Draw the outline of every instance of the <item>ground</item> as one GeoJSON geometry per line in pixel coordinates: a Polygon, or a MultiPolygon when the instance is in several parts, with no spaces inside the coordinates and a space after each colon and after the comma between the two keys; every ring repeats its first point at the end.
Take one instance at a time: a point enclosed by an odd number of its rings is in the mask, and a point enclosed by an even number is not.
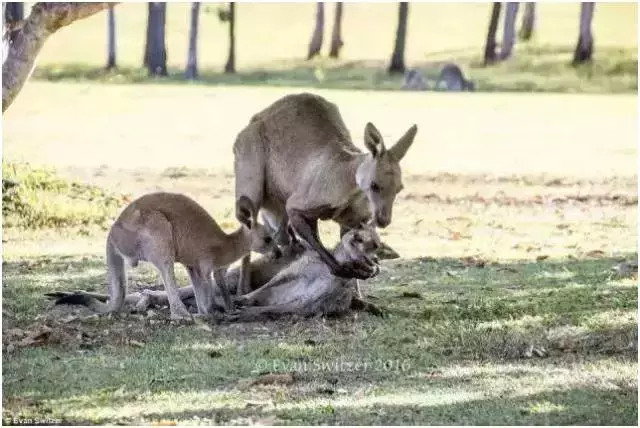
{"type": "MultiPolygon", "coordinates": [[[[578,5],[540,3],[537,35],[531,44],[517,44],[514,59],[488,70],[479,66],[490,5],[411,4],[406,62],[432,75],[443,61],[457,60],[479,84],[480,94],[409,93],[397,91],[401,78],[387,76],[383,71],[391,52],[397,12],[396,5],[346,3],[343,60],[303,62],[314,13],[314,4],[242,4],[238,4],[238,76],[220,75],[226,56],[226,26],[217,22],[214,3],[203,6],[199,44],[203,84],[178,84],[186,60],[188,4],[169,4],[168,23],[169,80],[149,80],[140,69],[146,6],[128,3],[117,7],[119,71],[101,72],[106,57],[104,12],[61,31],[46,45],[33,78],[3,117],[3,177],[19,181],[20,186],[3,193],[3,308],[3,422],[239,424],[334,424],[637,425],[637,4],[597,4],[594,22],[595,62],[577,70],[569,66],[577,34],[578,5]],[[338,104],[355,141],[361,148],[365,122],[375,122],[389,145],[415,123],[420,131],[403,165],[405,190],[397,198],[392,224],[380,233],[402,258],[383,262],[382,274],[364,285],[365,295],[388,312],[384,318],[358,313],[335,319],[283,319],[264,323],[172,325],[166,311],[109,318],[97,317],[78,307],[54,307],[43,293],[79,289],[106,292],[104,249],[107,230],[117,213],[134,197],[159,189],[186,193],[204,205],[228,232],[238,226],[234,214],[232,141],[251,115],[286,93],[311,90],[338,104]]],[[[159,284],[158,276],[147,264],[130,271],[130,290],[159,284]]],[[[324,222],[321,227],[324,242],[336,243],[337,226],[324,222]]],[[[188,275],[179,267],[178,281],[186,285],[188,275]]]]}
{"type": "MultiPolygon", "coordinates": [[[[8,418],[47,418],[79,423],[143,423],[153,421],[188,423],[377,424],[635,424],[637,420],[637,285],[635,273],[623,263],[637,260],[636,96],[484,94],[423,96],[408,93],[316,91],[338,103],[357,143],[361,145],[365,121],[374,121],[390,144],[415,122],[419,134],[403,166],[406,188],[399,196],[392,224],[381,234],[403,257],[384,263],[383,274],[366,284],[366,293],[389,311],[386,319],[364,314],[337,319],[287,319],[273,322],[206,327],[169,325],[166,312],[108,320],[53,307],[43,296],[44,292],[73,289],[106,290],[104,264],[105,229],[127,199],[158,189],[184,192],[201,202],[227,230],[234,229],[232,140],[252,112],[293,89],[277,89],[112,85],[31,82],[5,116],[5,162],[31,161],[33,165],[55,166],[60,177],[99,186],[107,194],[128,195],[117,204],[95,205],[110,218],[86,214],[96,222],[77,223],[74,212],[85,209],[78,199],[57,217],[42,208],[48,219],[71,219],[67,229],[5,227],[3,238],[3,417],[8,418]],[[270,372],[284,374],[277,378],[260,378],[270,372]],[[168,124],[150,127],[140,123],[168,124]]],[[[159,283],[152,268],[142,266],[131,272],[132,289],[159,283]]],[[[323,223],[324,240],[336,241],[336,227],[323,223]]],[[[80,187],[69,186],[60,197],[71,198],[80,187]]],[[[185,271],[178,269],[180,283],[187,281],[185,271]]]]}

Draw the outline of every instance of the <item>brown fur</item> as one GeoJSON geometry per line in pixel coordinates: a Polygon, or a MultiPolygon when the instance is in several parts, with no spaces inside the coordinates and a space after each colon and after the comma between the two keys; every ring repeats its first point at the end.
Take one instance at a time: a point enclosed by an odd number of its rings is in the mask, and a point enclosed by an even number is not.
{"type": "Polygon", "coordinates": [[[199,313],[208,315],[214,308],[212,273],[223,297],[226,311],[233,310],[233,304],[224,280],[227,268],[230,264],[253,251],[262,252],[270,251],[276,246],[267,229],[256,221],[256,211],[246,198],[239,199],[237,208],[243,225],[231,234],[225,233],[208,213],[198,204],[187,196],[171,193],[154,193],[142,196],[125,208],[110,230],[107,241],[107,259],[110,290],[109,312],[117,311],[122,308],[125,298],[127,281],[125,262],[135,267],[139,261],[147,261],[153,264],[159,272],[166,289],[172,316],[177,319],[190,316],[179,295],[174,272],[174,263],[181,263],[186,267],[193,285],[199,313]]]}
{"type": "MultiPolygon", "coordinates": [[[[359,297],[358,280],[336,277],[315,251],[308,251],[279,272],[267,283],[253,292],[238,298],[238,302],[246,307],[239,314],[240,320],[248,320],[260,315],[285,313],[309,316],[321,314],[326,315],[340,314],[351,308],[353,297],[359,297]]],[[[380,245],[380,238],[373,227],[354,228],[347,232],[332,253],[340,263],[352,260],[363,260],[375,266],[376,275],[379,269],[374,256],[380,245]]]]}
{"type": "Polygon", "coordinates": [[[268,213],[276,225],[289,223],[297,234],[315,250],[335,275],[346,278],[369,278],[374,269],[361,261],[347,261],[342,266],[320,242],[317,227],[318,220],[333,219],[347,230],[372,220],[380,227],[385,227],[391,222],[392,208],[396,195],[403,188],[399,163],[415,138],[417,127],[413,125],[394,146],[387,150],[381,135],[372,123],[365,126],[365,144],[370,153],[364,153],[354,145],[337,107],[322,97],[306,93],[285,96],[254,116],[249,123],[239,134],[234,145],[236,185],[236,198],[246,197],[257,207],[268,213]]]}

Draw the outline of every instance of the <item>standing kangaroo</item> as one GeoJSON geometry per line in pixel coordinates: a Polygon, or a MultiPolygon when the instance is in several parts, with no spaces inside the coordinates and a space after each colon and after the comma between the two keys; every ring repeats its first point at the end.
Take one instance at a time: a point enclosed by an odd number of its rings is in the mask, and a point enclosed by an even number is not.
{"type": "Polygon", "coordinates": [[[403,189],[400,162],[413,142],[417,132],[417,126],[413,125],[388,151],[380,133],[371,122],[365,126],[364,141],[369,153],[364,153],[354,145],[336,105],[317,95],[302,93],[285,96],[254,116],[249,123],[239,134],[234,144],[236,187],[236,198],[246,197],[257,207],[268,212],[275,224],[284,224],[288,221],[295,232],[317,253],[333,274],[340,277],[366,279],[374,273],[375,267],[363,260],[349,260],[341,265],[319,240],[318,220],[332,219],[341,225],[341,235],[360,224],[373,220],[382,229],[390,224],[395,196],[403,189]]]}
{"type": "Polygon", "coordinates": [[[172,318],[191,318],[180,297],[174,274],[174,263],[178,262],[186,267],[193,285],[199,314],[209,314],[214,308],[212,273],[224,299],[226,311],[233,310],[233,303],[225,282],[225,274],[229,265],[253,251],[262,253],[272,250],[275,244],[267,229],[256,221],[257,212],[249,199],[242,197],[237,200],[237,212],[242,226],[232,234],[226,234],[204,208],[187,196],[171,193],[154,193],[145,195],[134,201],[125,208],[111,228],[107,240],[107,257],[110,298],[108,312],[120,311],[124,304],[127,285],[125,262],[134,267],[141,261],[147,261],[153,264],[159,272],[166,289],[172,318]]]}
{"type": "Polygon", "coordinates": [[[436,91],[440,89],[441,82],[445,82],[447,91],[475,91],[475,83],[466,79],[460,67],[451,63],[444,66],[436,82],[435,87],[436,91]]]}

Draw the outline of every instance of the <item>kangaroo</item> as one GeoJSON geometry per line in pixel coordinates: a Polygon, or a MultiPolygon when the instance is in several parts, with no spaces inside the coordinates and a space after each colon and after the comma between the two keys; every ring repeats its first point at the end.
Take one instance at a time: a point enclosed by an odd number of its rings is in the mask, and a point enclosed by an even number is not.
{"type": "Polygon", "coordinates": [[[226,234],[204,208],[185,195],[170,193],[152,193],[140,197],[125,208],[111,228],[107,240],[107,259],[109,283],[109,312],[120,311],[124,303],[127,284],[125,262],[134,267],[141,261],[147,261],[153,264],[159,272],[166,289],[172,318],[177,319],[191,317],[180,297],[174,274],[174,263],[178,262],[186,267],[193,285],[199,314],[209,314],[215,308],[213,296],[212,272],[216,284],[222,294],[226,311],[233,311],[233,303],[225,282],[225,273],[230,264],[253,251],[262,253],[273,250],[275,245],[267,229],[256,221],[257,213],[249,198],[241,198],[236,201],[241,227],[231,234],[226,234]]]}
{"type": "Polygon", "coordinates": [[[394,198],[403,188],[400,162],[412,144],[417,132],[417,126],[413,125],[388,151],[380,133],[372,123],[366,123],[364,141],[369,153],[364,153],[354,145],[336,105],[317,95],[306,93],[286,95],[252,117],[249,124],[239,133],[234,144],[236,187],[236,199],[245,196],[258,208],[269,213],[277,224],[289,223],[297,235],[313,249],[329,267],[333,274],[340,277],[366,279],[374,273],[374,267],[364,259],[346,261],[341,265],[319,240],[318,221],[332,219],[341,225],[341,237],[351,228],[372,220],[377,227],[385,228],[391,223],[394,198]]]}
{"type": "MultiPolygon", "coordinates": [[[[308,287],[320,284],[319,294],[329,285],[339,281],[345,284],[349,281],[351,288],[345,296],[351,298],[351,309],[366,310],[380,315],[380,310],[374,305],[364,302],[357,298],[358,289],[357,280],[343,280],[326,273],[327,267],[319,258],[316,252],[305,248],[301,243],[295,241],[283,248],[282,254],[273,252],[250,262],[251,279],[250,290],[258,290],[283,271],[293,271],[289,285],[280,284],[276,289],[283,293],[279,297],[270,291],[271,301],[287,302],[295,298],[297,292],[303,288],[300,281],[307,281],[308,287]],[[320,272],[320,276],[314,276],[313,272],[320,272]],[[299,263],[302,257],[306,258],[304,262],[299,263]],[[299,286],[295,287],[296,280],[299,286]]],[[[352,235],[358,229],[353,229],[345,235],[334,252],[339,260],[343,257],[352,258],[369,257],[377,263],[376,245],[381,245],[378,236],[366,229],[357,236],[352,235]]],[[[107,300],[107,295],[82,291],[74,292],[59,292],[45,293],[48,297],[56,299],[55,304],[77,304],[86,306],[95,311],[99,311],[107,300]]],[[[140,311],[153,307],[167,306],[169,302],[166,291],[144,290],[129,294],[125,298],[125,305],[140,311]]],[[[240,266],[228,270],[224,279],[231,293],[238,286],[240,279],[240,266]]],[[[180,297],[186,306],[195,306],[193,285],[178,289],[180,297]]],[[[269,314],[269,310],[262,308],[257,310],[244,311],[243,320],[250,320],[260,316],[269,314]]],[[[342,307],[349,303],[349,299],[335,299],[333,305],[342,307]]],[[[331,293],[324,293],[325,297],[322,301],[326,304],[331,301],[331,293]]],[[[310,307],[299,300],[300,307],[310,307]]],[[[289,305],[288,312],[295,312],[294,308],[289,305]]],[[[219,292],[213,298],[220,300],[219,292]]]]}
{"type": "Polygon", "coordinates": [[[402,89],[409,90],[413,90],[420,91],[429,90],[430,88],[427,80],[423,74],[419,70],[415,69],[411,69],[406,72],[404,78],[402,89]]]}
{"type": "MultiPolygon", "coordinates": [[[[252,261],[249,267],[250,278],[249,291],[255,290],[265,284],[278,273],[307,250],[298,242],[292,242],[291,244],[270,252],[252,261]]],[[[82,290],[68,292],[64,291],[45,293],[47,297],[55,299],[55,304],[83,305],[96,312],[106,312],[108,307],[105,303],[109,296],[105,294],[95,293],[82,290]]],[[[126,295],[124,301],[125,306],[136,311],[144,311],[151,307],[158,307],[170,305],[167,291],[145,289],[140,291],[132,293],[126,295]]],[[[224,281],[231,294],[235,292],[241,280],[241,268],[237,266],[227,270],[224,281]]],[[[195,294],[193,285],[178,288],[178,293],[183,303],[188,307],[195,307],[197,312],[197,303],[194,298],[195,294]]],[[[216,289],[214,295],[214,303],[222,306],[224,302],[220,295],[220,291],[216,289]]]]}
{"type": "Polygon", "coordinates": [[[446,90],[451,91],[475,91],[475,83],[466,79],[465,78],[461,69],[455,64],[451,63],[445,65],[441,71],[435,85],[435,89],[439,90],[442,81],[446,84],[446,90]]]}
{"type": "MultiPolygon", "coordinates": [[[[310,250],[295,260],[263,286],[252,292],[237,299],[238,304],[245,307],[239,313],[239,320],[249,320],[259,315],[288,313],[308,316],[319,314],[330,315],[344,312],[351,307],[354,295],[359,293],[357,279],[345,279],[333,275],[330,269],[315,251],[310,250]]],[[[350,229],[332,252],[338,262],[343,263],[347,261],[365,259],[375,266],[375,275],[380,271],[375,254],[380,245],[380,239],[374,228],[367,226],[350,229]]]]}

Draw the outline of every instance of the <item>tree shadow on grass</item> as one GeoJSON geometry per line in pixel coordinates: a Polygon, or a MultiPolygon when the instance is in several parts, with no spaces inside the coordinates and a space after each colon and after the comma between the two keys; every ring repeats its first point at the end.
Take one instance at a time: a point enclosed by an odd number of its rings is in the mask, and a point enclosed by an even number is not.
{"type": "MultiPolygon", "coordinates": [[[[459,64],[476,83],[477,90],[481,92],[554,92],[627,93],[637,91],[637,52],[626,49],[602,47],[593,62],[574,69],[570,64],[573,46],[524,46],[520,47],[512,59],[489,67],[484,67],[477,52],[467,49],[436,53],[425,56],[425,60],[411,64],[412,68],[420,69],[428,79],[435,81],[443,65],[451,61],[459,64]]],[[[185,80],[183,70],[174,68],[169,70],[169,76],[164,78],[150,78],[144,68],[121,68],[109,71],[81,64],[40,65],[34,72],[34,78],[49,81],[71,80],[76,81],[95,81],[107,83],[167,83],[172,84],[181,83],[220,86],[261,86],[359,90],[400,90],[403,76],[387,74],[387,63],[382,60],[338,60],[320,59],[308,62],[295,60],[275,62],[234,74],[208,69],[202,69],[198,80],[193,82],[185,80]]]]}
{"type": "MultiPolygon", "coordinates": [[[[17,412],[14,401],[26,396],[39,404],[29,410],[42,416],[42,402],[65,404],[64,408],[92,406],[112,407],[142,400],[153,400],[154,394],[216,392],[240,399],[235,389],[240,378],[253,378],[262,372],[298,372],[299,382],[286,401],[305,399],[314,400],[338,397],[342,388],[351,394],[360,388],[373,388],[383,394],[410,388],[459,389],[480,377],[440,377],[438,369],[457,363],[522,364],[522,372],[504,374],[511,381],[532,376],[529,367],[548,367],[550,378],[555,367],[569,361],[614,359],[629,364],[637,360],[637,286],[615,278],[609,269],[621,258],[503,263],[470,268],[458,259],[416,259],[391,263],[394,280],[385,272],[372,284],[371,293],[377,296],[375,302],[389,309],[386,319],[367,315],[326,320],[293,320],[212,326],[211,331],[192,326],[175,326],[134,317],[69,322],[69,328],[96,336],[95,344],[85,349],[57,343],[3,353],[3,385],[10,414],[17,412]],[[373,367],[367,372],[344,372],[332,365],[344,360],[351,363],[366,360],[373,367]],[[379,362],[407,362],[410,370],[388,371],[379,362]]],[[[565,420],[598,424],[606,413],[591,411],[578,403],[587,396],[594,406],[622,402],[626,412],[613,422],[624,423],[635,410],[628,408],[630,400],[615,391],[595,391],[540,395],[541,409],[523,414],[519,400],[471,402],[471,414],[452,406],[402,405],[382,403],[366,407],[329,404],[325,406],[267,412],[285,421],[373,423],[402,423],[404,418],[431,423],[541,423],[548,413],[550,423],[562,423],[564,408],[576,408],[565,420]],[[503,414],[495,410],[504,405],[511,411],[503,414]],[[546,410],[546,401],[561,403],[546,410]]],[[[5,312],[11,317],[13,311],[24,310],[32,319],[51,305],[44,300],[43,292],[81,288],[104,293],[104,265],[101,256],[85,259],[73,256],[5,263],[4,276],[5,312]],[[48,278],[46,283],[34,286],[38,278],[48,278]]],[[[208,407],[183,414],[155,412],[157,418],[191,418],[201,413],[225,422],[260,413],[255,409],[225,408],[224,398],[215,413],[208,407]]]]}

